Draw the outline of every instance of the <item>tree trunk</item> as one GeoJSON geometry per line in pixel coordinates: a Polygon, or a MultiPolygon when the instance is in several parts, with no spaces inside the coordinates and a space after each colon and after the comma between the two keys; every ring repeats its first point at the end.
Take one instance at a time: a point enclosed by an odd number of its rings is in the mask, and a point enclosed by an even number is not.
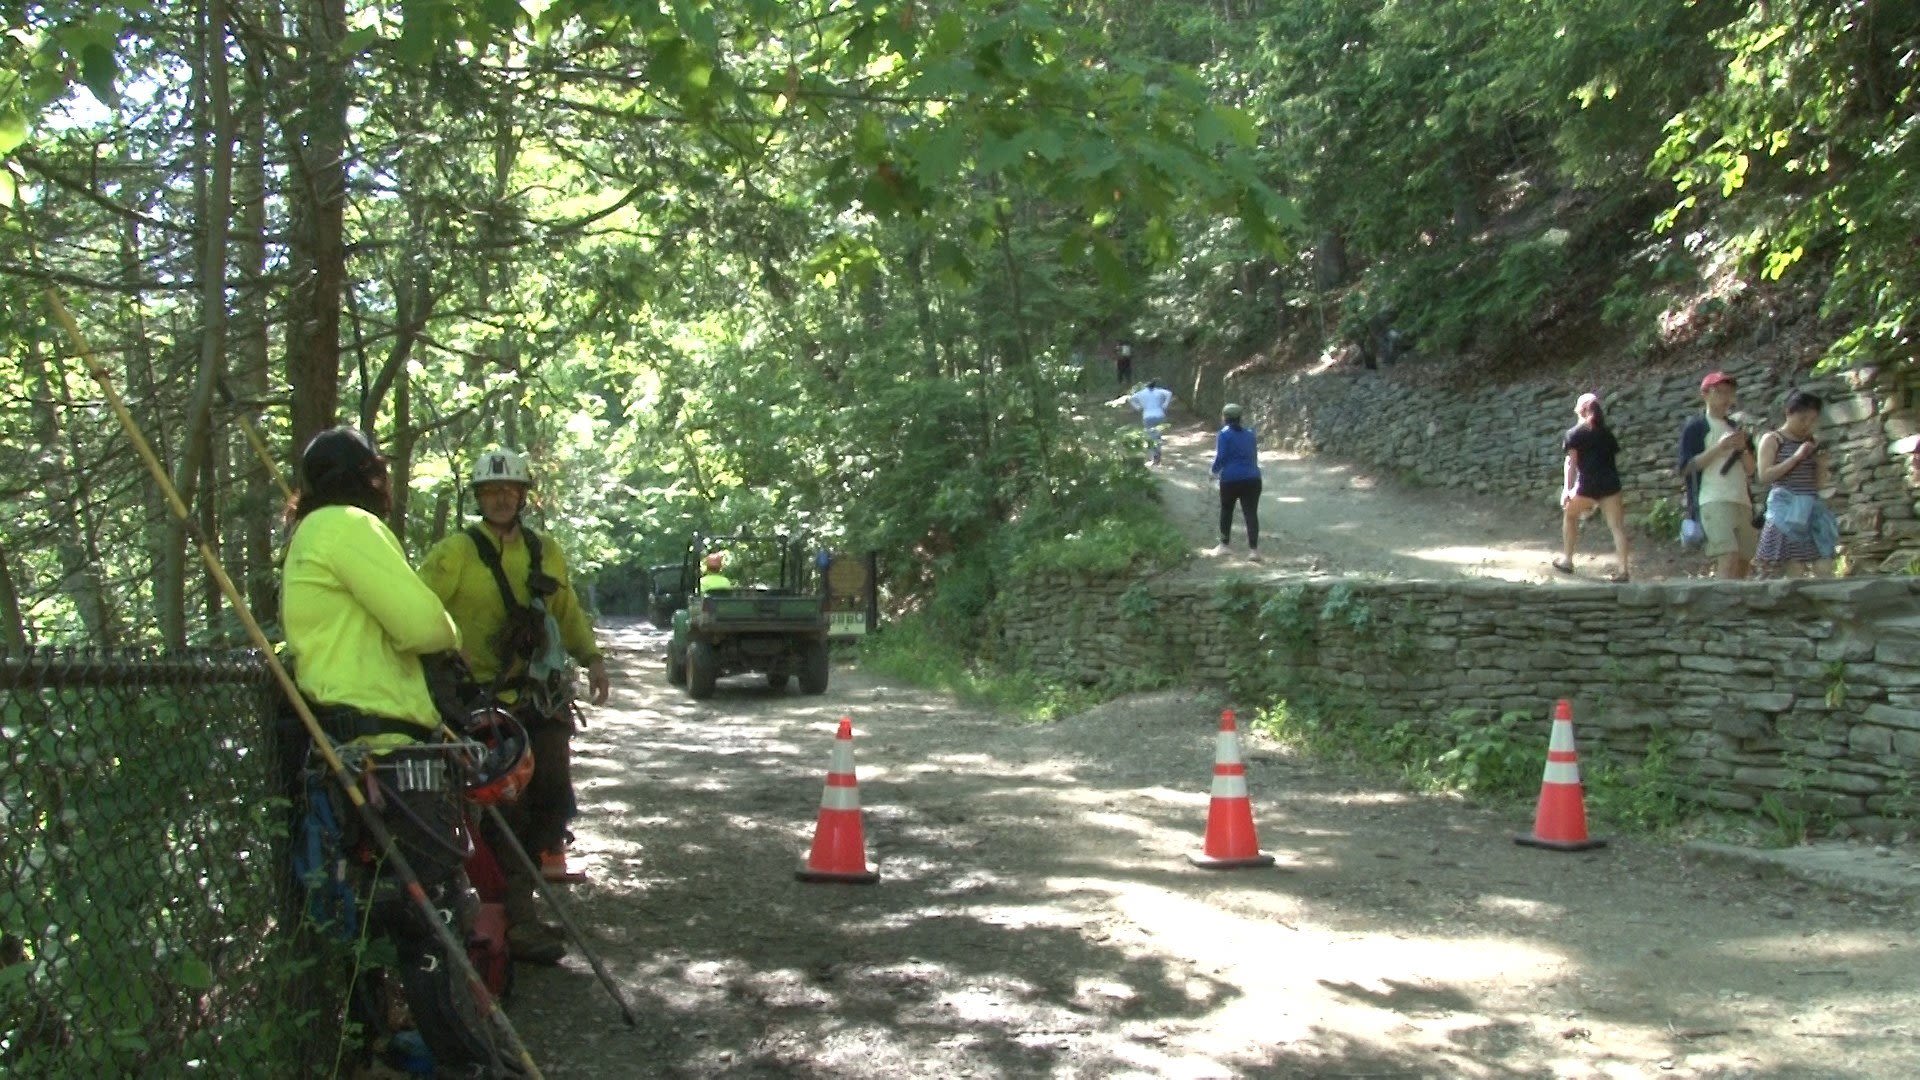
{"type": "Polygon", "coordinates": [[[1346,281],[1348,274],[1348,265],[1344,234],[1340,229],[1326,229],[1319,234],[1314,244],[1314,281],[1316,289],[1324,292],[1338,287],[1346,281]]]}
{"type": "Polygon", "coordinates": [[[389,490],[391,494],[390,527],[405,547],[407,536],[406,526],[410,495],[411,461],[418,438],[411,421],[411,381],[403,367],[397,374],[394,392],[395,400],[394,429],[395,434],[387,453],[389,464],[389,490]]]}
{"type": "Polygon", "coordinates": [[[929,380],[941,377],[941,366],[934,329],[933,314],[925,278],[926,249],[924,237],[918,237],[911,248],[906,261],[908,283],[913,299],[920,338],[923,371],[929,380]]]}
{"type": "MultiPolygon", "coordinates": [[[[221,523],[218,495],[221,479],[226,474],[226,457],[223,443],[215,441],[210,430],[207,437],[208,450],[204,457],[203,474],[198,505],[200,534],[219,560],[225,563],[227,558],[220,545],[221,523]]],[[[216,579],[209,570],[202,578],[205,627],[210,630],[218,630],[224,601],[216,579]]]]}
{"type": "MultiPolygon", "coordinates": [[[[206,0],[198,21],[200,48],[196,52],[194,77],[197,93],[198,171],[197,181],[201,282],[198,360],[181,445],[182,454],[171,481],[182,503],[192,512],[212,455],[212,405],[225,360],[227,324],[226,271],[232,188],[234,126],[230,104],[225,0],[206,0]]],[[[164,590],[184,589],[187,553],[187,523],[171,518],[161,583],[164,590]]],[[[184,648],[187,640],[184,596],[178,601],[164,604],[161,611],[163,638],[171,647],[184,648]]],[[[205,587],[211,599],[218,596],[211,579],[205,587]]],[[[205,542],[213,543],[218,533],[205,533],[205,542]]]]}
{"type": "Polygon", "coordinates": [[[91,556],[87,533],[91,502],[85,474],[80,470],[60,421],[61,407],[69,401],[64,374],[41,350],[37,337],[27,336],[27,357],[39,385],[33,399],[40,453],[33,455],[38,474],[38,487],[46,503],[46,516],[56,537],[55,554],[61,573],[60,589],[73,604],[91,641],[102,646],[119,645],[122,635],[109,603],[100,560],[91,556]]]}
{"type": "Polygon", "coordinates": [[[1042,481],[1036,492],[1044,498],[1053,490],[1051,467],[1052,437],[1052,406],[1045,396],[1044,380],[1040,376],[1037,359],[1029,343],[1021,272],[1012,250],[1012,224],[1005,210],[996,211],[998,245],[1003,261],[1009,292],[1008,311],[1011,317],[1010,339],[1027,392],[1030,423],[1036,440],[1038,475],[1042,481]]]}
{"type": "Polygon", "coordinates": [[[1446,171],[1453,190],[1453,223],[1457,238],[1468,239],[1478,234],[1484,226],[1480,205],[1478,183],[1469,164],[1462,153],[1456,153],[1449,157],[1446,171]]]}
{"type": "Polygon", "coordinates": [[[29,646],[24,619],[13,577],[10,560],[4,544],[0,544],[0,649],[16,655],[24,653],[29,646]]]}
{"type": "MultiPolygon", "coordinates": [[[[160,334],[138,293],[128,303],[128,343],[125,383],[129,391],[129,410],[161,462],[172,460],[172,420],[155,373],[153,342],[160,334]]],[[[180,569],[182,561],[167,554],[170,545],[177,544],[178,536],[171,524],[171,509],[157,485],[143,475],[139,486],[144,502],[144,539],[150,563],[149,577],[153,607],[150,618],[162,628],[184,626],[183,578],[168,572],[168,568],[180,569]]],[[[128,281],[140,279],[142,237],[137,225],[129,220],[121,234],[122,271],[128,281]]],[[[184,336],[176,325],[168,326],[167,340],[178,342],[184,336]]]]}
{"type": "Polygon", "coordinates": [[[295,42],[305,77],[299,131],[286,133],[293,169],[289,194],[292,216],[290,242],[294,281],[289,301],[287,364],[291,393],[291,461],[313,435],[337,422],[339,386],[341,297],[345,275],[344,218],[347,166],[345,158],[349,94],[339,45],[345,34],[345,0],[299,0],[295,42]]]}
{"type": "MultiPolygon", "coordinates": [[[[494,140],[494,164],[489,207],[484,233],[490,241],[486,264],[495,273],[487,295],[506,310],[501,331],[495,345],[499,370],[518,376],[521,365],[521,343],[512,316],[516,283],[513,245],[518,229],[508,197],[521,143],[515,127],[516,99],[509,83],[497,101],[494,140]]],[[[501,402],[501,425],[505,443],[524,452],[531,452],[521,428],[520,410],[514,398],[501,402]]],[[[512,61],[510,44],[502,44],[503,61],[512,61]]]]}
{"type": "MultiPolygon", "coordinates": [[[[267,396],[269,384],[269,294],[262,281],[267,269],[266,230],[266,101],[264,85],[253,85],[240,108],[240,143],[245,152],[236,174],[236,209],[239,216],[236,262],[239,278],[249,283],[238,296],[239,321],[232,338],[232,383],[245,411],[267,396]]],[[[277,488],[267,466],[249,452],[242,455],[246,465],[244,505],[249,508],[242,522],[243,588],[250,610],[261,619],[271,618],[277,607],[273,558],[273,534],[277,488]]],[[[298,482],[289,459],[283,468],[289,484],[298,482]]]]}
{"type": "Polygon", "coordinates": [[[446,491],[442,490],[436,497],[431,524],[427,539],[428,548],[436,544],[448,534],[451,515],[451,500],[446,491]]]}

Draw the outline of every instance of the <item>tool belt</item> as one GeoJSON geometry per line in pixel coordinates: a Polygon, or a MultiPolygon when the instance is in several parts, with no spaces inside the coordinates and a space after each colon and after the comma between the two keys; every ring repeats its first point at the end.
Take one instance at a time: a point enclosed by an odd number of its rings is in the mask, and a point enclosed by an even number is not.
{"type": "Polygon", "coordinates": [[[414,722],[377,716],[344,706],[314,706],[314,714],[323,731],[336,743],[346,743],[358,738],[386,735],[402,735],[416,741],[424,741],[433,735],[434,730],[414,722]]]}
{"type": "Polygon", "coordinates": [[[358,781],[368,803],[377,814],[423,884],[433,885],[449,880],[458,872],[472,848],[466,833],[461,793],[463,781],[447,746],[432,741],[434,730],[414,722],[373,715],[348,706],[314,706],[315,718],[328,738],[340,744],[371,736],[402,735],[411,743],[366,756],[358,781]]]}
{"type": "Polygon", "coordinates": [[[395,748],[368,759],[361,781],[369,804],[377,811],[423,884],[432,885],[449,879],[460,869],[472,851],[461,794],[463,781],[447,744],[426,744],[395,748]]]}

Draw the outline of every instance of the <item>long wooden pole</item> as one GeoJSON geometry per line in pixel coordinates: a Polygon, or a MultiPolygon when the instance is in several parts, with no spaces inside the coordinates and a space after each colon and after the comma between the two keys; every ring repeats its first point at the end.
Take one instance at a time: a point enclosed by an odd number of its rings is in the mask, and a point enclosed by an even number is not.
{"type": "Polygon", "coordinates": [[[50,287],[45,294],[55,317],[105,395],[128,438],[194,544],[206,566],[244,626],[253,645],[261,651],[271,671],[320,754],[388,862],[395,868],[406,892],[440,942],[445,959],[451,962],[469,983],[483,1020],[496,1022],[529,1077],[539,1080],[543,1076],[505,1013],[498,1008],[462,943],[435,909],[409,862],[392,838],[379,814],[369,805],[354,776],[337,755],[303,696],[195,521],[112,382],[111,374],[97,359],[61,298],[50,287]]]}

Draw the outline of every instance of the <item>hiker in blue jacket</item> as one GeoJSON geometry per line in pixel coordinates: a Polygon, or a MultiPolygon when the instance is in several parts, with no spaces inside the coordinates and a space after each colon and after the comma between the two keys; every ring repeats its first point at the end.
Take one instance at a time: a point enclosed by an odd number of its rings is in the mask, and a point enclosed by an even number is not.
{"type": "Polygon", "coordinates": [[[1216,436],[1216,453],[1210,472],[1219,484],[1220,518],[1220,543],[1210,554],[1223,555],[1229,551],[1234,504],[1239,503],[1245,523],[1249,548],[1248,561],[1259,562],[1258,502],[1261,490],[1256,433],[1243,425],[1241,406],[1229,403],[1222,410],[1223,426],[1216,436]]]}

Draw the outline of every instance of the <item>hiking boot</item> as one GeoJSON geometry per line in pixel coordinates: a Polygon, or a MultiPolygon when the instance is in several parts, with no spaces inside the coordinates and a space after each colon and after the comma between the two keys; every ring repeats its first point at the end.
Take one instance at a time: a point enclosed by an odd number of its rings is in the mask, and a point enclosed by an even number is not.
{"type": "Polygon", "coordinates": [[[566,933],[563,928],[555,924],[542,921],[529,921],[510,925],[510,930],[517,931],[530,940],[547,940],[566,941],[566,933]]]}
{"type": "Polygon", "coordinates": [[[1258,563],[1262,561],[1262,557],[1258,550],[1251,550],[1247,557],[1248,562],[1258,563]]]}
{"type": "Polygon", "coordinates": [[[535,923],[512,926],[508,931],[507,938],[510,956],[516,961],[546,965],[557,964],[567,952],[566,942],[557,929],[543,924],[535,923]]]}
{"type": "Polygon", "coordinates": [[[564,848],[539,853],[539,861],[543,878],[550,883],[568,884],[584,882],[588,879],[586,873],[570,868],[564,848]]]}
{"type": "Polygon", "coordinates": [[[1211,556],[1223,556],[1229,553],[1230,550],[1226,544],[1222,543],[1208,550],[1207,554],[1211,556]]]}

